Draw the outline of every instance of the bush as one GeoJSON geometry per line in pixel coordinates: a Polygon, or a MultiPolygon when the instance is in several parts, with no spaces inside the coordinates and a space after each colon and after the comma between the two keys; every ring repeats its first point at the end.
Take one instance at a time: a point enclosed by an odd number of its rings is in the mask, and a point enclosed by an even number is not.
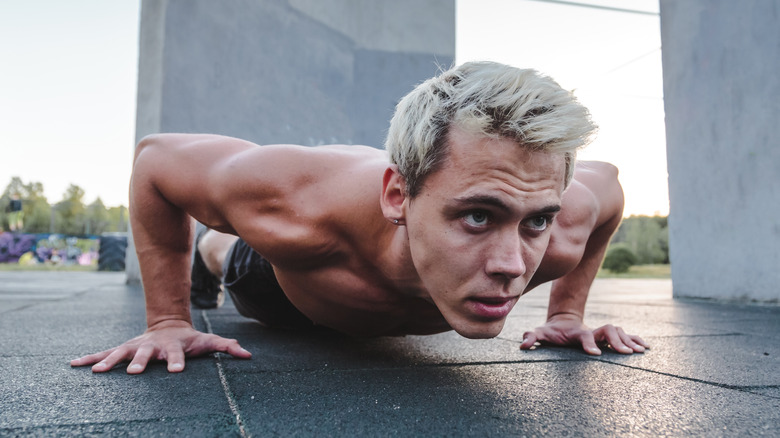
{"type": "Polygon", "coordinates": [[[611,244],[620,244],[633,252],[636,258],[636,264],[669,264],[668,243],[668,221],[666,217],[632,216],[624,219],[611,241],[611,244]]]}
{"type": "Polygon", "coordinates": [[[637,263],[637,259],[634,253],[629,249],[623,246],[614,246],[609,249],[603,263],[603,268],[616,273],[624,273],[628,271],[630,267],[637,263]]]}

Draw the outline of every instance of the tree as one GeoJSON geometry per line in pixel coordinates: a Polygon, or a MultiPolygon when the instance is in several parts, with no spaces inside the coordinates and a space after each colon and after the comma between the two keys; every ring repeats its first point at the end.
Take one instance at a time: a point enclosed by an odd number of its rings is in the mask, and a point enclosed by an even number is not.
{"type": "Polygon", "coordinates": [[[110,224],[109,214],[101,199],[98,197],[95,201],[86,208],[85,227],[85,234],[100,234],[109,230],[110,224]]]}
{"type": "Polygon", "coordinates": [[[611,245],[622,244],[635,255],[637,264],[650,264],[669,263],[667,217],[632,216],[624,219],[618,231],[611,241],[611,245]]]}
{"type": "Polygon", "coordinates": [[[107,209],[99,197],[86,207],[84,203],[84,190],[77,185],[71,184],[64,194],[61,201],[52,207],[44,195],[44,186],[39,182],[31,182],[26,184],[18,177],[13,177],[0,198],[0,231],[7,230],[8,225],[6,208],[13,194],[18,194],[22,200],[24,216],[24,222],[23,233],[56,233],[70,235],[100,234],[104,232],[114,231],[127,232],[127,211],[125,206],[113,207],[107,209]]]}
{"type": "Polygon", "coordinates": [[[73,235],[85,235],[87,218],[86,217],[86,209],[83,202],[83,198],[85,193],[83,189],[76,185],[71,184],[63,196],[63,200],[56,204],[55,209],[55,229],[62,234],[73,235]]]}
{"type": "Polygon", "coordinates": [[[108,209],[108,214],[110,225],[107,231],[122,232],[128,232],[128,225],[127,210],[123,205],[118,207],[112,207],[108,209]]]}
{"type": "Polygon", "coordinates": [[[602,267],[615,273],[623,273],[628,271],[630,267],[636,264],[637,259],[632,251],[622,244],[618,244],[611,247],[608,251],[603,263],[602,267]]]}

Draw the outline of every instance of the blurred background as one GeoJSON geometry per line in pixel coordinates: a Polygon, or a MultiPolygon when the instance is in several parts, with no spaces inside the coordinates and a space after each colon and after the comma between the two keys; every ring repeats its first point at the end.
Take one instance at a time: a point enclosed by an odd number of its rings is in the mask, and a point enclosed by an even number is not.
{"type": "MultiPolygon", "coordinates": [[[[135,136],[140,0],[102,1],[0,0],[0,56],[4,65],[0,77],[0,189],[0,230],[37,234],[37,241],[47,240],[50,234],[91,238],[105,233],[126,232],[127,193],[135,136]],[[11,205],[15,195],[21,203],[23,219],[19,223],[11,205]]],[[[613,162],[619,167],[626,197],[625,217],[635,216],[625,222],[615,241],[631,248],[639,263],[669,263],[665,221],[669,208],[666,165],[659,14],[657,0],[585,0],[573,2],[549,0],[456,0],[456,63],[474,60],[491,60],[540,71],[553,77],[565,88],[571,90],[588,107],[600,129],[595,142],[580,153],[580,158],[613,162]]]]}

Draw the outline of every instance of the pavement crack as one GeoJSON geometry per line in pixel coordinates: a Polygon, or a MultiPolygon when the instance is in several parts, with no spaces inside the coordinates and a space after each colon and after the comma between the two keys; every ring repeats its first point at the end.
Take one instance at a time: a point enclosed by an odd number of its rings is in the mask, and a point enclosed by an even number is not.
{"type": "Polygon", "coordinates": [[[780,397],[753,392],[757,390],[780,388],[780,385],[734,385],[716,382],[690,377],[639,367],[597,358],[587,358],[590,360],[624,367],[635,370],[643,371],[656,374],[683,380],[704,384],[725,389],[735,390],[749,393],[775,399],[780,399],[780,397]]]}
{"type": "MultiPolygon", "coordinates": [[[[229,383],[225,374],[220,353],[214,353],[217,369],[221,384],[231,411],[235,417],[237,426],[241,437],[251,437],[243,422],[241,413],[236,399],[230,387],[229,383]]],[[[211,323],[205,310],[201,310],[201,315],[207,329],[207,333],[214,334],[211,323]]]]}
{"type": "Polygon", "coordinates": [[[409,369],[436,368],[452,368],[478,366],[507,365],[546,363],[556,363],[575,362],[578,360],[566,359],[546,359],[544,360],[513,360],[491,361],[467,362],[418,363],[395,366],[361,367],[350,368],[348,367],[306,368],[288,369],[274,369],[247,371],[244,374],[282,374],[305,373],[347,373],[373,371],[393,371],[409,369]]]}
{"type": "Polygon", "coordinates": [[[485,361],[455,362],[421,363],[408,366],[371,368],[335,368],[331,371],[350,372],[354,371],[395,370],[409,368],[452,368],[476,366],[509,365],[535,363],[551,363],[570,362],[573,360],[567,359],[546,359],[544,360],[507,360],[485,361]]]}
{"type": "Polygon", "coordinates": [[[447,362],[427,364],[421,364],[417,367],[426,367],[430,368],[441,367],[464,367],[469,366],[504,365],[535,363],[550,363],[571,362],[571,359],[545,359],[541,360],[507,360],[485,361],[457,362],[447,362]]]}
{"type": "MultiPolygon", "coordinates": [[[[150,418],[128,419],[119,419],[108,421],[94,421],[86,420],[78,422],[63,422],[5,427],[0,426],[0,437],[12,436],[16,437],[27,436],[121,436],[129,435],[136,436],[136,434],[117,431],[112,426],[136,426],[141,428],[145,425],[173,422],[191,423],[203,418],[203,414],[173,417],[167,416],[150,418]]],[[[216,418],[218,415],[208,415],[216,418]]]]}
{"type": "Polygon", "coordinates": [[[712,337],[719,337],[742,336],[747,336],[743,333],[739,333],[733,332],[732,333],[712,334],[703,334],[681,335],[654,336],[647,336],[648,339],[673,338],[689,338],[712,337]]]}

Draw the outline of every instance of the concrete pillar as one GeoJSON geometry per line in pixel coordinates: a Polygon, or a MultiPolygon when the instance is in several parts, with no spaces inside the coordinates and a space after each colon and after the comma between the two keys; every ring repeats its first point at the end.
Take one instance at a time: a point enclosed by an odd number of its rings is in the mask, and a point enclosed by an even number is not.
{"type": "Polygon", "coordinates": [[[780,73],[780,1],[776,0],[660,0],[670,201],[670,253],[675,297],[687,297],[775,303],[780,302],[780,73]]]}
{"type": "MultiPolygon", "coordinates": [[[[226,0],[143,0],[141,16],[137,130],[137,140],[152,132],[197,132],[229,135],[260,143],[291,143],[317,145],[330,143],[361,144],[382,147],[388,123],[396,102],[418,83],[453,63],[455,51],[455,0],[226,0]]],[[[127,275],[128,283],[140,280],[133,246],[128,247],[127,275]]]]}

